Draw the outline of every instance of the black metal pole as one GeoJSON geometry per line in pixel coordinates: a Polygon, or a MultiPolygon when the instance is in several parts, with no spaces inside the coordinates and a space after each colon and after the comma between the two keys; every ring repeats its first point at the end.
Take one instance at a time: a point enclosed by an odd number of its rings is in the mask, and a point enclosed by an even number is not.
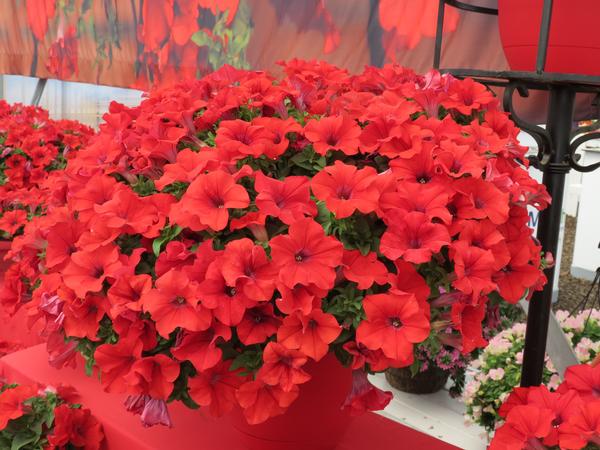
{"type": "MultiPolygon", "coordinates": [[[[544,251],[549,251],[556,257],[558,246],[564,189],[566,175],[569,170],[567,159],[570,147],[570,137],[573,121],[575,93],[570,87],[557,85],[551,88],[550,93],[547,124],[547,129],[551,139],[551,154],[549,163],[544,172],[543,182],[552,198],[552,204],[545,210],[540,213],[537,236],[544,251]]],[[[552,303],[552,294],[555,271],[554,267],[546,270],[548,281],[543,290],[535,292],[529,305],[522,371],[521,386],[525,387],[541,385],[542,380],[549,320],[552,303]]]]}

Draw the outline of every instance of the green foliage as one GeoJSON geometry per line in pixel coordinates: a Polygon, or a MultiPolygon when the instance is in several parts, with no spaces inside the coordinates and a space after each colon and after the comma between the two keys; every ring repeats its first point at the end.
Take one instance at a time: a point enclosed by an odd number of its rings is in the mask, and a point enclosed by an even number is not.
{"type": "Polygon", "coordinates": [[[160,236],[154,240],[152,246],[153,252],[156,257],[160,254],[161,250],[167,243],[171,241],[181,233],[182,229],[179,225],[167,225],[161,232],[160,236]]]}
{"type": "Polygon", "coordinates": [[[257,371],[262,365],[262,350],[260,346],[257,345],[246,348],[242,353],[240,353],[236,356],[233,361],[230,369],[232,370],[243,369],[242,374],[244,375],[251,374],[257,371]]]}
{"type": "Polygon", "coordinates": [[[322,310],[333,315],[338,319],[339,323],[356,328],[365,317],[362,302],[364,296],[362,291],[357,289],[355,283],[349,283],[339,288],[335,288],[333,297],[323,301],[322,310]]]}
{"type": "Polygon", "coordinates": [[[156,189],[153,180],[140,175],[135,183],[131,185],[132,189],[139,195],[143,197],[156,193],[156,189]]]}
{"type": "Polygon", "coordinates": [[[54,422],[54,409],[63,402],[53,393],[48,391],[45,395],[37,396],[24,401],[26,412],[23,416],[9,421],[7,427],[0,431],[0,448],[8,450],[44,450],[48,444],[47,436],[47,430],[51,428],[54,422]]]}

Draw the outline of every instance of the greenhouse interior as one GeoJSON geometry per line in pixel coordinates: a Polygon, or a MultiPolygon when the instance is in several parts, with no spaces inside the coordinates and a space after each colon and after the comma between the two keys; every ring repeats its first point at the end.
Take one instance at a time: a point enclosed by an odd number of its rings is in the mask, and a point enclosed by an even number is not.
{"type": "Polygon", "coordinates": [[[600,36],[600,2],[595,0],[0,0],[0,450],[600,450],[600,201],[600,36]]]}

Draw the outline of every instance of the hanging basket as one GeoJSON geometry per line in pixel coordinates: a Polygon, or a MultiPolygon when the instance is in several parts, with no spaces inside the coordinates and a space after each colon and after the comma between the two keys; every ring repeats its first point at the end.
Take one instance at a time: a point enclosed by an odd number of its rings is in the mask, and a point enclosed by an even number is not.
{"type": "MultiPolygon", "coordinates": [[[[596,0],[554,0],[551,21],[547,57],[545,71],[600,76],[600,33],[598,33],[598,22],[600,18],[600,2],[596,0]]],[[[517,71],[535,71],[544,0],[498,0],[498,19],[500,35],[505,55],[511,69],[517,71]]]]}
{"type": "Polygon", "coordinates": [[[413,377],[410,368],[391,368],[386,371],[386,379],[391,386],[401,391],[416,394],[428,394],[436,392],[442,389],[446,383],[449,377],[449,373],[434,366],[430,366],[427,370],[418,373],[413,377]]]}

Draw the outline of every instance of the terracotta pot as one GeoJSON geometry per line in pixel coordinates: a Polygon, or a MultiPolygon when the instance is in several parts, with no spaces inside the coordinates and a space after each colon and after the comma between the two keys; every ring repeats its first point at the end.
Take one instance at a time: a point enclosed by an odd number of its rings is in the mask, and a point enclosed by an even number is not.
{"type": "MultiPolygon", "coordinates": [[[[596,0],[554,0],[546,65],[546,71],[592,75],[600,75],[600,34],[597,29],[600,18],[600,2],[596,0]]],[[[505,55],[512,70],[523,71],[535,71],[537,51],[541,22],[543,0],[499,0],[499,31],[505,55]]]]}
{"type": "Polygon", "coordinates": [[[317,363],[308,364],[307,370],[313,378],[308,382],[300,386],[300,395],[283,416],[279,416],[257,425],[248,425],[240,410],[235,410],[229,417],[233,427],[237,430],[246,450],[333,450],[341,440],[351,423],[353,418],[340,409],[352,386],[352,375],[351,370],[342,366],[332,354],[328,354],[324,359],[317,363]]]}
{"type": "Polygon", "coordinates": [[[410,368],[394,368],[386,370],[386,379],[392,387],[404,392],[416,394],[427,394],[436,392],[442,389],[446,383],[449,377],[449,373],[434,366],[430,366],[426,371],[420,372],[413,377],[410,368]]]}

